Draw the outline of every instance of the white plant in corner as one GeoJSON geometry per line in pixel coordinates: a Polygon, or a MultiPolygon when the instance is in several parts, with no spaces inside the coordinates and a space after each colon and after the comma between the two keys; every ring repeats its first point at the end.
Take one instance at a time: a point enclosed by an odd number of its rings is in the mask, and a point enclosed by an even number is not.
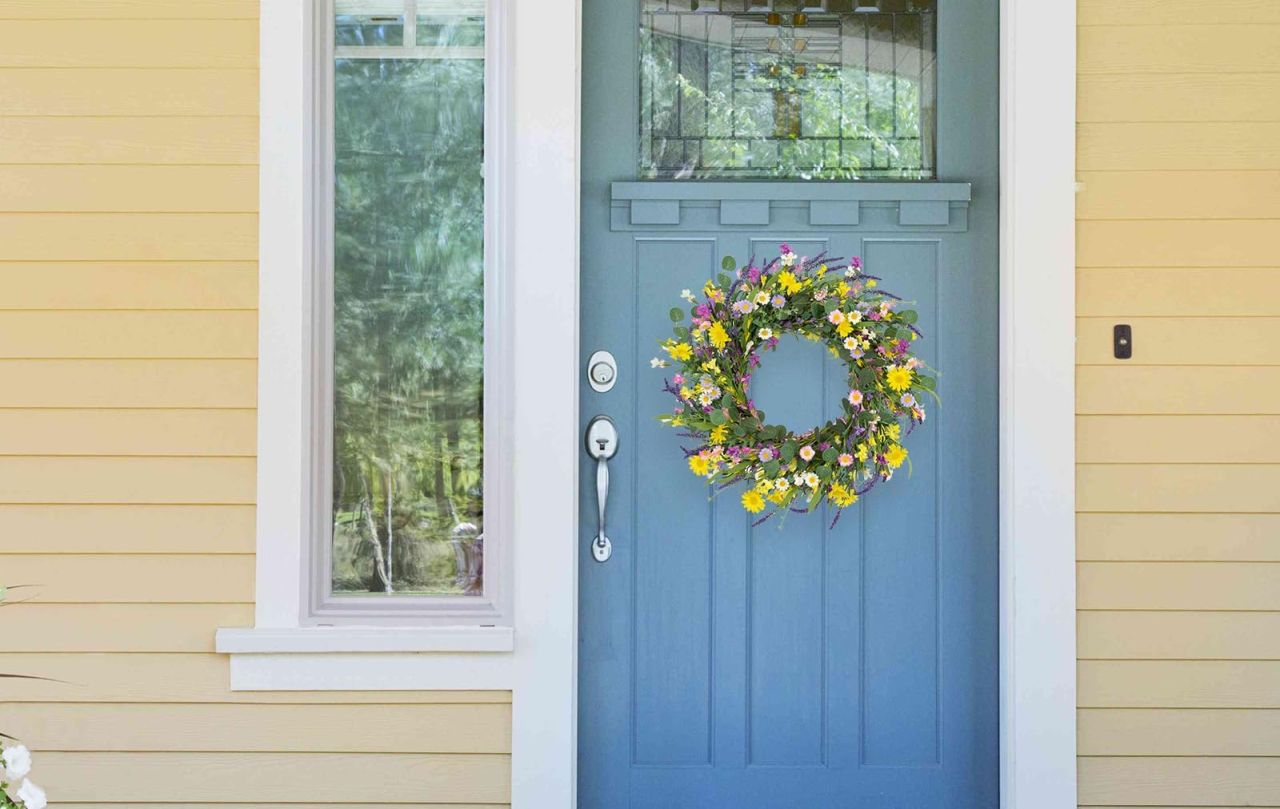
{"type": "Polygon", "coordinates": [[[27,778],[31,769],[32,759],[30,751],[24,745],[14,745],[4,749],[0,756],[3,760],[4,769],[0,777],[0,809],[45,809],[48,800],[43,790],[27,778]]]}

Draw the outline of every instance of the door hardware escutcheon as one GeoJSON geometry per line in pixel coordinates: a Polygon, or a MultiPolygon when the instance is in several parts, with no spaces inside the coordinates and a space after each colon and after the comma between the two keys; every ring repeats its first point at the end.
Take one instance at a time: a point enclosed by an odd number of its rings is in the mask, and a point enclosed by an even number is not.
{"type": "Polygon", "coordinates": [[[611,390],[616,383],[618,374],[616,361],[613,355],[608,351],[598,350],[591,355],[586,365],[588,383],[595,392],[602,393],[611,390]]]}

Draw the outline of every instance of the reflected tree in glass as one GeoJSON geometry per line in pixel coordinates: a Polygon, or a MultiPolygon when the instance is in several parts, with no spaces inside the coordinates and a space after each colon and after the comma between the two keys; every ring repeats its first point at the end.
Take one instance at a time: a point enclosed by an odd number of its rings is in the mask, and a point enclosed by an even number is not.
{"type": "MultiPolygon", "coordinates": [[[[477,594],[482,589],[483,347],[483,163],[484,61],[477,58],[340,58],[335,61],[334,428],[332,587],[334,594],[477,594]]],[[[347,36],[370,36],[367,26],[352,26],[347,36]]],[[[446,37],[448,25],[441,22],[434,33],[446,37]]],[[[341,24],[337,44],[344,45],[341,24]]]]}

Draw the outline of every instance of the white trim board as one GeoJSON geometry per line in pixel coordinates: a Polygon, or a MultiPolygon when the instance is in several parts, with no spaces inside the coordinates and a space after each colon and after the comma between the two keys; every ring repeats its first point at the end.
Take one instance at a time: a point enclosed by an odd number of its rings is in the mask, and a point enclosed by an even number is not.
{"type": "Polygon", "coordinates": [[[1000,610],[1001,806],[1005,809],[1074,809],[1077,804],[1076,758],[1075,421],[1075,153],[1076,3],[1046,3],[1041,0],[1001,0],[1000,313],[1000,610]]]}
{"type": "MultiPolygon", "coordinates": [[[[512,652],[270,654],[268,644],[232,656],[233,687],[244,690],[509,688],[513,691],[512,802],[514,809],[573,808],[576,778],[577,488],[578,283],[580,0],[543,0],[537,4],[509,2],[506,13],[511,50],[509,254],[514,270],[513,358],[516,405],[511,429],[521,451],[514,459],[512,569],[514,636],[512,652]]],[[[1075,3],[1001,0],[1001,495],[1000,499],[1001,707],[1002,809],[1067,809],[1076,805],[1074,486],[1074,182],[1075,3]]],[[[308,175],[305,159],[310,111],[305,85],[311,59],[304,25],[307,0],[263,0],[261,7],[261,182],[258,575],[257,627],[297,628],[301,563],[298,545],[305,479],[300,464],[307,390],[297,359],[310,315],[304,304],[308,175]]],[[[447,649],[439,638],[422,637],[429,649],[447,649]]]]}

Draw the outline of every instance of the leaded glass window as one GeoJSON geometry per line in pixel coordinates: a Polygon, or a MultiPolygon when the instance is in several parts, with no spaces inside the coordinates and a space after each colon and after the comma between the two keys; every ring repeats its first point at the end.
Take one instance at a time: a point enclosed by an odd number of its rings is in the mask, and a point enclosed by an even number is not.
{"type": "Polygon", "coordinates": [[[936,0],[639,0],[642,4],[640,32],[640,176],[645,178],[838,179],[931,179],[935,176],[936,0]]]}

